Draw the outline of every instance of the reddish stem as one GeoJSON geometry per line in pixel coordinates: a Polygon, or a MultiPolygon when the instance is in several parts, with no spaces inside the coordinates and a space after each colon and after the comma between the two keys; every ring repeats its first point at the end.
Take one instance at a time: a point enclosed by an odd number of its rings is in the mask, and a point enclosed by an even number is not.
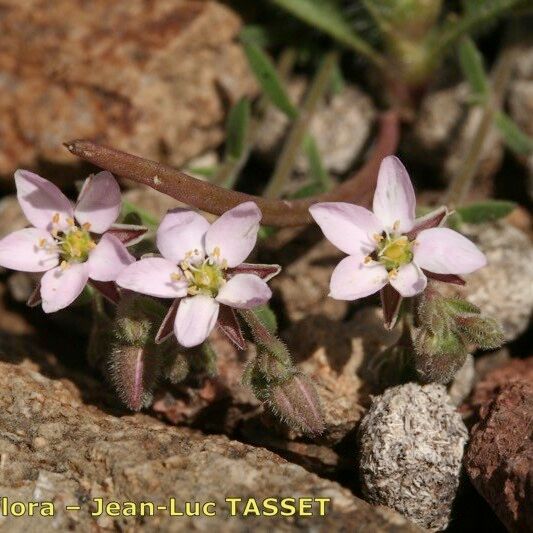
{"type": "Polygon", "coordinates": [[[222,188],[211,183],[199,180],[183,172],[166,165],[129,154],[86,140],[75,140],[64,144],[73,154],[101,168],[108,170],[114,174],[151,187],[193,207],[218,215],[246,201],[254,201],[263,213],[262,221],[265,225],[278,227],[297,226],[312,223],[308,210],[313,203],[329,201],[349,201],[368,206],[376,183],[379,166],[383,157],[395,153],[399,139],[399,119],[396,111],[387,111],[381,116],[379,134],[372,156],[362,168],[351,178],[330,192],[304,199],[288,200],[268,199],[222,188]]]}

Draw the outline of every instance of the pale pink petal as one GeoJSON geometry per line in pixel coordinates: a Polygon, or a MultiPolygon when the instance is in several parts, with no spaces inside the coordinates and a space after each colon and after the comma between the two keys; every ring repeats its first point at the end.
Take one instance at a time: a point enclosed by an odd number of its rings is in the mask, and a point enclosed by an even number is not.
{"type": "Polygon", "coordinates": [[[90,231],[96,233],[103,233],[117,220],[121,207],[121,194],[119,185],[111,173],[107,171],[103,171],[93,176],[89,176],[85,181],[75,209],[75,218],[81,224],[90,224],[90,231]]]}
{"type": "Polygon", "coordinates": [[[430,272],[441,274],[468,274],[486,266],[487,262],[485,255],[478,249],[474,243],[459,233],[448,228],[433,228],[422,231],[414,242],[413,250],[414,254],[414,260],[418,266],[430,272]]]}
{"type": "Polygon", "coordinates": [[[55,312],[68,306],[81,294],[88,280],[88,268],[87,263],[72,263],[65,268],[57,267],[45,273],[41,280],[41,287],[42,307],[45,313],[55,312]]]}
{"type": "Polygon", "coordinates": [[[243,309],[250,309],[264,304],[271,298],[272,293],[266,282],[256,275],[250,274],[237,274],[226,282],[219,291],[216,300],[221,303],[234,308],[243,309]]]}
{"type": "Polygon", "coordinates": [[[120,273],[129,265],[135,262],[135,258],[128,252],[125,246],[116,236],[105,233],[102,237],[98,244],[91,252],[87,261],[89,269],[89,277],[94,280],[101,281],[115,281],[120,273]]]}
{"type": "Polygon", "coordinates": [[[164,298],[173,298],[182,297],[187,294],[187,283],[184,279],[176,280],[176,275],[182,276],[181,270],[173,263],[163,258],[151,257],[137,261],[126,267],[117,277],[116,283],[123,288],[143,294],[164,298]]]}
{"type": "Polygon", "coordinates": [[[260,210],[254,202],[245,202],[228,211],[218,218],[211,226],[207,232],[205,240],[206,250],[208,255],[216,254],[219,249],[220,252],[220,260],[226,260],[228,267],[235,267],[244,262],[253,249],[255,245],[262,215],[260,210]]]}
{"type": "Polygon", "coordinates": [[[378,263],[370,264],[363,264],[364,256],[362,254],[355,256],[350,256],[342,260],[333,271],[330,283],[330,296],[335,299],[342,300],[354,300],[368,296],[380,290],[388,281],[388,275],[384,266],[378,263]]]}
{"type": "Polygon", "coordinates": [[[190,209],[178,208],[167,213],[163,219],[157,231],[157,246],[162,255],[167,259],[177,264],[186,258],[187,254],[190,254],[189,261],[194,262],[202,261],[205,257],[204,244],[205,235],[210,226],[209,222],[200,214],[190,209]]]}
{"type": "Polygon", "coordinates": [[[174,328],[175,335],[179,343],[185,347],[191,347],[196,346],[205,341],[215,326],[217,321],[219,310],[219,303],[209,296],[201,295],[185,298],[180,302],[175,321],[174,328]]]}
{"type": "Polygon", "coordinates": [[[328,240],[342,251],[348,254],[358,255],[362,253],[367,254],[376,248],[375,235],[381,235],[383,227],[373,213],[362,207],[353,204],[341,202],[314,203],[309,209],[311,215],[320,227],[328,240]]]}
{"type": "Polygon", "coordinates": [[[69,226],[68,219],[73,219],[73,212],[72,205],[69,199],[62,193],[58,187],[49,181],[29,171],[20,169],[15,172],[15,178],[18,200],[25,215],[31,224],[38,228],[45,229],[49,231],[53,229],[64,230],[69,226]]]}
{"type": "Polygon", "coordinates": [[[427,278],[418,266],[411,262],[400,267],[396,275],[392,276],[390,279],[390,284],[404,297],[411,297],[424,291],[427,284],[427,278]]]}
{"type": "Polygon", "coordinates": [[[395,232],[402,233],[409,231],[414,226],[416,201],[414,190],[408,174],[404,166],[398,158],[394,156],[388,156],[383,159],[379,171],[376,189],[373,202],[373,212],[389,232],[394,229],[395,232]]]}
{"type": "Polygon", "coordinates": [[[51,269],[58,265],[59,261],[59,255],[53,238],[50,233],[43,229],[35,228],[26,228],[12,233],[0,240],[0,266],[11,269],[26,272],[42,272],[51,269]]]}

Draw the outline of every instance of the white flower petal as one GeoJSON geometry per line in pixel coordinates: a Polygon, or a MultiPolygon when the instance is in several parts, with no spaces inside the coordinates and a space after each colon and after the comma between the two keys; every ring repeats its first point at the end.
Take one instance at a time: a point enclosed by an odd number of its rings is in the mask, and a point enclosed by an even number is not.
{"type": "Polygon", "coordinates": [[[388,156],[383,159],[379,171],[377,184],[373,202],[373,212],[389,232],[393,230],[397,233],[405,233],[412,229],[414,224],[416,201],[414,190],[408,174],[405,168],[399,159],[394,156],[388,156]]]}
{"type": "Polygon", "coordinates": [[[271,298],[272,293],[266,282],[257,276],[252,274],[237,274],[226,282],[219,291],[216,300],[221,303],[234,308],[243,309],[251,309],[264,304],[271,298]]]}
{"type": "Polygon", "coordinates": [[[102,171],[95,175],[87,178],[81,191],[75,209],[75,218],[81,224],[90,224],[90,232],[102,234],[117,220],[121,207],[121,194],[119,185],[111,173],[107,171],[102,171]]]}
{"type": "Polygon", "coordinates": [[[135,258],[128,252],[124,244],[121,243],[119,239],[110,234],[104,234],[97,245],[91,252],[88,259],[89,274],[90,278],[99,281],[115,281],[120,273],[129,265],[135,262],[135,258]]]}
{"type": "Polygon", "coordinates": [[[116,282],[120,287],[143,294],[164,298],[173,298],[182,297],[187,294],[187,288],[188,284],[183,277],[179,280],[173,280],[176,274],[183,276],[181,270],[173,263],[163,258],[153,257],[142,259],[126,267],[117,277],[116,282]]]}
{"type": "Polygon", "coordinates": [[[87,263],[73,263],[64,268],[59,266],[45,273],[41,280],[41,289],[42,305],[44,312],[49,313],[57,311],[66,307],[72,303],[82,292],[88,280],[88,268],[87,263]]]}
{"type": "Polygon", "coordinates": [[[261,212],[254,202],[245,202],[228,211],[218,218],[211,226],[206,234],[205,241],[206,251],[208,255],[214,255],[218,248],[220,251],[220,260],[226,260],[228,267],[235,267],[244,262],[255,246],[262,216],[261,212]]]}
{"type": "Polygon", "coordinates": [[[36,227],[50,231],[53,229],[64,230],[69,226],[68,219],[73,219],[73,211],[71,202],[60,190],[56,185],[38,175],[28,171],[19,169],[15,173],[15,178],[18,200],[23,211],[30,223],[36,227]]]}
{"type": "Polygon", "coordinates": [[[467,274],[475,271],[485,266],[487,262],[484,254],[478,249],[474,243],[459,233],[448,228],[432,228],[421,231],[413,245],[414,260],[418,266],[430,272],[441,274],[467,274]]]}
{"type": "Polygon", "coordinates": [[[364,264],[364,257],[362,254],[357,256],[349,256],[342,260],[333,271],[330,283],[330,296],[335,299],[351,301],[371,295],[380,290],[388,281],[388,275],[385,267],[378,263],[370,264],[364,264]]]}
{"type": "Polygon", "coordinates": [[[51,234],[44,229],[34,228],[26,228],[12,233],[0,240],[0,266],[11,269],[26,272],[41,272],[46,271],[58,265],[59,261],[59,256],[55,242],[51,234]]]}
{"type": "Polygon", "coordinates": [[[424,291],[427,285],[427,278],[421,270],[415,263],[411,262],[400,267],[396,275],[390,278],[390,284],[404,297],[412,297],[424,291]]]}
{"type": "Polygon", "coordinates": [[[209,222],[200,214],[190,209],[178,208],[167,213],[163,219],[157,231],[157,246],[162,255],[167,259],[178,264],[186,258],[186,254],[193,253],[194,255],[189,260],[194,263],[203,260],[205,256],[204,243],[205,235],[210,226],[209,222]]]}
{"type": "Polygon", "coordinates": [[[175,335],[180,345],[187,347],[191,347],[196,346],[205,341],[215,326],[217,321],[219,310],[219,303],[209,296],[199,295],[182,299],[179,305],[175,322],[175,335]]]}
{"type": "Polygon", "coordinates": [[[311,215],[320,227],[328,240],[343,252],[352,255],[367,254],[376,248],[375,234],[380,235],[384,228],[372,212],[362,207],[353,204],[342,202],[328,202],[313,204],[309,209],[311,215]]]}

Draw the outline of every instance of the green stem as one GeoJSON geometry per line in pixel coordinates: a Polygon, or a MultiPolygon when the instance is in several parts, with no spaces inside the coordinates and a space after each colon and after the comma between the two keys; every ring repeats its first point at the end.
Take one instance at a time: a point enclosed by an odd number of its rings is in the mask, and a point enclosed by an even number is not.
{"type": "Polygon", "coordinates": [[[276,165],[273,175],[263,195],[267,198],[278,198],[282,193],[284,186],[292,171],[297,157],[300,151],[303,141],[308,130],[311,119],[319,103],[328,89],[331,76],[338,59],[338,52],[330,52],[325,57],[313,81],[305,98],[298,116],[293,124],[276,165]]]}
{"type": "Polygon", "coordinates": [[[493,72],[493,84],[492,89],[484,105],[481,119],[467,154],[459,170],[452,180],[446,195],[445,203],[452,208],[462,204],[469,192],[478,170],[484,145],[493,126],[494,119],[501,106],[510,77],[515,51],[510,49],[503,53],[493,72]]]}

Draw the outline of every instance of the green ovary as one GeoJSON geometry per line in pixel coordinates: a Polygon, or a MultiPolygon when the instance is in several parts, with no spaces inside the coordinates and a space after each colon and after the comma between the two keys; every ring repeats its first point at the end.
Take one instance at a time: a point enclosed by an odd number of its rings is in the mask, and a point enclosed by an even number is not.
{"type": "Polygon", "coordinates": [[[403,265],[411,262],[413,258],[412,244],[405,235],[398,238],[387,237],[381,241],[378,251],[378,260],[385,266],[388,271],[395,270],[403,265]]]}
{"type": "Polygon", "coordinates": [[[85,229],[81,228],[73,228],[63,235],[60,242],[60,255],[64,261],[81,263],[87,260],[90,252],[96,245],[92,239],[89,232],[85,229]]]}
{"type": "Polygon", "coordinates": [[[223,271],[217,264],[210,264],[210,262],[206,260],[201,265],[197,266],[188,265],[188,268],[184,269],[185,275],[189,282],[188,293],[192,295],[201,294],[213,297],[216,297],[220,288],[225,282],[223,271]]]}

